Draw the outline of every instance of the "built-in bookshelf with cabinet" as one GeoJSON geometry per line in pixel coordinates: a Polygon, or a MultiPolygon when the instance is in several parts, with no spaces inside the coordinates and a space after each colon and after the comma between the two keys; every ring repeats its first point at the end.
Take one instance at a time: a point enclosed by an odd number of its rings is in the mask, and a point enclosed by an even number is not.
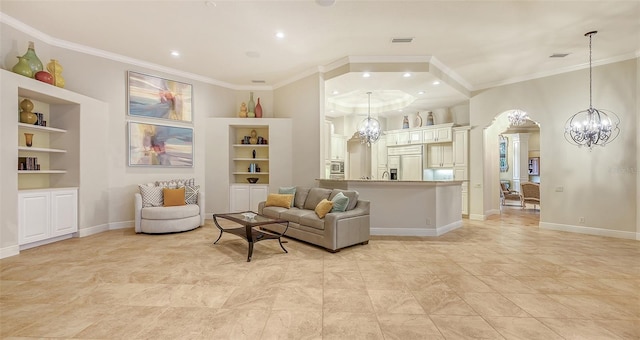
{"type": "Polygon", "coordinates": [[[232,139],[231,144],[232,148],[231,153],[232,160],[231,183],[250,183],[247,178],[258,178],[256,184],[269,184],[269,126],[232,126],[230,133],[232,139]],[[254,130],[255,132],[255,137],[251,137],[254,130]]]}

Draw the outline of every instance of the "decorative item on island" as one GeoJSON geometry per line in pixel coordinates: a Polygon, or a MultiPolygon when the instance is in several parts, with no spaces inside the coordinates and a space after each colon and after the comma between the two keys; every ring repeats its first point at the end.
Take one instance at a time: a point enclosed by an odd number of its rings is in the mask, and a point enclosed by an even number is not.
{"type": "Polygon", "coordinates": [[[241,105],[240,112],[238,114],[239,117],[242,118],[247,118],[248,115],[247,106],[245,102],[242,102],[241,105]]]}
{"type": "Polygon", "coordinates": [[[65,80],[62,76],[63,67],[60,65],[56,59],[51,59],[51,60],[47,65],[47,69],[51,74],[53,77],[53,82],[55,86],[59,87],[64,88],[65,84],[65,80]]]}
{"type": "Polygon", "coordinates": [[[23,110],[20,113],[20,122],[22,123],[31,124],[35,124],[38,120],[38,116],[32,112],[34,106],[32,102],[28,99],[25,98],[20,104],[20,108],[23,110]]]}
{"type": "Polygon", "coordinates": [[[251,118],[255,118],[255,104],[253,98],[253,92],[250,92],[250,99],[248,103],[248,117],[251,118]]]}
{"type": "Polygon", "coordinates": [[[434,124],[434,117],[432,112],[430,111],[429,110],[427,117],[426,127],[427,126],[435,125],[434,124]]]}

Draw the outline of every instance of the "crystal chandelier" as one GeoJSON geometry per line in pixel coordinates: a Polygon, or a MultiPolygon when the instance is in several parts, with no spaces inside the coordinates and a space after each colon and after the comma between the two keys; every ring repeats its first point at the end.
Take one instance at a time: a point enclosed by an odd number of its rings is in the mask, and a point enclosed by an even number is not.
{"type": "Polygon", "coordinates": [[[565,125],[565,139],[569,142],[580,147],[586,145],[590,150],[595,145],[604,146],[615,139],[618,135],[620,131],[618,127],[620,121],[616,114],[612,112],[594,108],[592,104],[592,37],[598,31],[592,31],[585,34],[589,39],[589,108],[575,114],[568,119],[565,125]]]}
{"type": "Polygon", "coordinates": [[[371,118],[370,114],[371,106],[371,96],[372,92],[367,92],[368,96],[368,114],[367,118],[362,121],[358,127],[358,135],[361,143],[365,143],[369,146],[374,143],[379,139],[381,132],[379,121],[374,118],[371,118]]]}
{"type": "Polygon", "coordinates": [[[529,117],[528,116],[526,112],[521,110],[512,110],[508,115],[508,119],[511,126],[520,126],[524,124],[529,117]]]}

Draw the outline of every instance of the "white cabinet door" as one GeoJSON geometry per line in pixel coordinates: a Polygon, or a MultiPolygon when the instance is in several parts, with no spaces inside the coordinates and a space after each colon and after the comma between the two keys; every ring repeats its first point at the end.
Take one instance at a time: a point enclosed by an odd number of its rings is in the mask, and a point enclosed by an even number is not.
{"type": "Polygon", "coordinates": [[[410,136],[410,135],[409,131],[405,131],[403,132],[399,132],[398,135],[397,144],[400,145],[404,145],[409,144],[410,136]]]}
{"type": "Polygon", "coordinates": [[[418,130],[420,131],[413,131],[409,132],[409,144],[421,144],[423,139],[422,132],[422,131],[418,130]]]}
{"type": "Polygon", "coordinates": [[[452,141],[452,134],[451,127],[444,128],[433,128],[424,130],[423,135],[423,143],[439,143],[448,142],[452,141]]]}
{"type": "Polygon", "coordinates": [[[455,167],[466,167],[468,163],[468,130],[463,130],[461,131],[455,131],[454,135],[453,148],[454,159],[453,160],[455,167]]]}
{"type": "Polygon", "coordinates": [[[50,196],[48,191],[39,191],[37,192],[26,192],[18,194],[18,212],[19,234],[19,244],[21,245],[50,238],[50,196]]]}
{"type": "Polygon", "coordinates": [[[380,168],[386,168],[387,166],[387,154],[388,156],[386,138],[382,137],[381,137],[377,143],[377,167],[380,168]]]}
{"type": "Polygon", "coordinates": [[[465,182],[462,183],[461,198],[462,196],[462,208],[461,210],[463,215],[468,215],[469,213],[468,189],[469,184],[466,180],[465,182]]]}
{"type": "Polygon", "coordinates": [[[449,168],[453,167],[453,147],[451,143],[445,143],[443,144],[429,144],[427,147],[427,163],[429,168],[449,168]]]}
{"type": "Polygon", "coordinates": [[[78,231],[77,215],[78,213],[77,209],[78,205],[77,200],[77,190],[62,190],[60,191],[51,191],[51,237],[52,237],[70,234],[78,231]]]}
{"type": "Polygon", "coordinates": [[[250,194],[249,185],[230,185],[230,212],[241,212],[250,210],[250,194]]]}
{"type": "Polygon", "coordinates": [[[401,171],[399,179],[401,180],[420,181],[422,180],[422,155],[405,155],[401,157],[401,171]]]}
{"type": "Polygon", "coordinates": [[[345,159],[346,149],[345,143],[346,143],[344,136],[338,135],[331,135],[331,159],[334,160],[343,160],[345,159]]]}
{"type": "Polygon", "coordinates": [[[250,210],[257,213],[258,211],[258,206],[260,202],[266,201],[268,193],[268,185],[255,185],[250,187],[250,210]]]}

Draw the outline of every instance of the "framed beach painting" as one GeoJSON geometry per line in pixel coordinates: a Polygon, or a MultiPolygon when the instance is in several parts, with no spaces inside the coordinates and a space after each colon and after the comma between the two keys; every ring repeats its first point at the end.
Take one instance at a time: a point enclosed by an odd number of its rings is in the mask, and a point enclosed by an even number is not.
{"type": "Polygon", "coordinates": [[[161,125],[138,122],[129,122],[129,166],[148,166],[171,167],[193,167],[193,128],[185,127],[161,125]]]}
{"type": "Polygon", "coordinates": [[[192,85],[149,75],[128,71],[128,114],[131,116],[138,116],[148,118],[155,118],[172,120],[182,122],[192,122],[192,104],[192,85]]]}

